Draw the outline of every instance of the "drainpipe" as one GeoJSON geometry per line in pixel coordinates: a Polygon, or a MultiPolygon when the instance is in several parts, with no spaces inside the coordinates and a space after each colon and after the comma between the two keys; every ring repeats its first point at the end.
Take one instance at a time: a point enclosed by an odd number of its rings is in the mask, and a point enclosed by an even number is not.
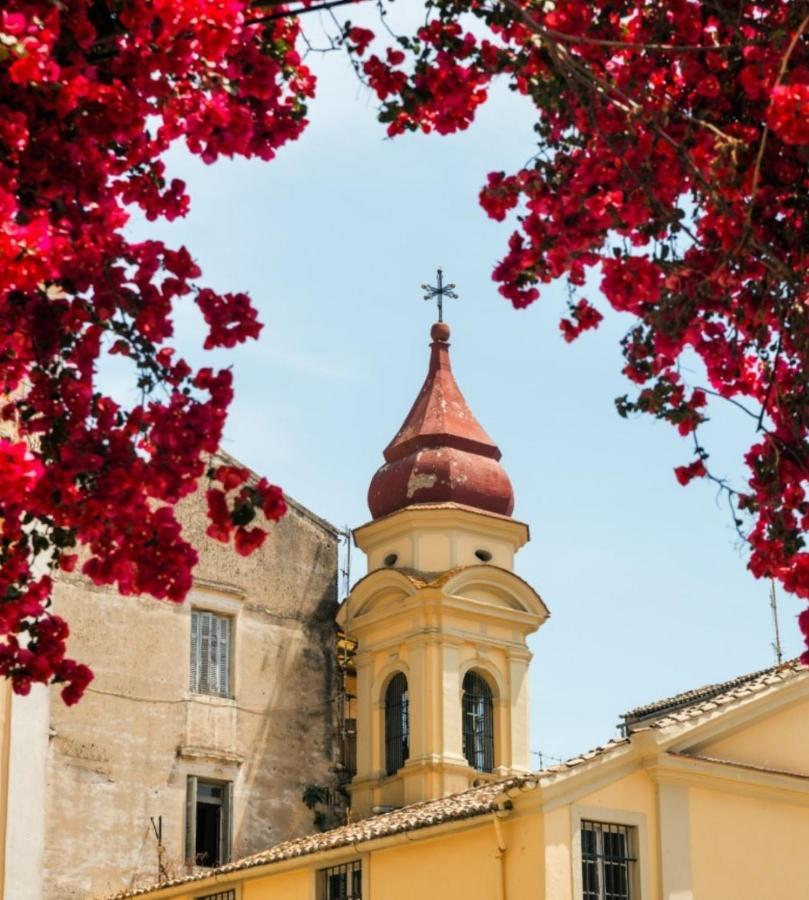
{"type": "Polygon", "coordinates": [[[506,853],[507,849],[500,820],[509,814],[514,805],[507,799],[502,805],[498,804],[497,808],[491,812],[497,848],[497,900],[507,900],[506,873],[506,853]]]}

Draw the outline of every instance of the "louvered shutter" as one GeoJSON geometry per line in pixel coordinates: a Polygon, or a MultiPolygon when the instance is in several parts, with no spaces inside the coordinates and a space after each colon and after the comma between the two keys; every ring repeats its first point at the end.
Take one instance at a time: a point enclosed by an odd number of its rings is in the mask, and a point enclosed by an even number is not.
{"type": "Polygon", "coordinates": [[[218,622],[218,693],[222,696],[226,697],[230,696],[230,632],[231,620],[226,617],[219,617],[218,622]]]}
{"type": "Polygon", "coordinates": [[[191,615],[191,638],[190,661],[190,690],[194,692],[199,692],[200,662],[200,613],[196,610],[192,610],[191,615]]]}
{"type": "Polygon", "coordinates": [[[211,660],[212,656],[211,651],[212,614],[208,612],[199,612],[200,625],[199,630],[199,661],[198,690],[202,693],[211,693],[211,660]]]}

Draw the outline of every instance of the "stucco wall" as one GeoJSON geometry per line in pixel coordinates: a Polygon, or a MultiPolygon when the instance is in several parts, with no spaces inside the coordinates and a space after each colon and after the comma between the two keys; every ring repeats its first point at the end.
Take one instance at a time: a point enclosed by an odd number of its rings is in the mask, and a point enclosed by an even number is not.
{"type": "Polygon", "coordinates": [[[689,792],[691,828],[691,850],[693,897],[717,900],[754,900],[794,900],[807,896],[806,849],[809,844],[809,808],[763,798],[748,797],[692,788],[689,792]]]}
{"type": "Polygon", "coordinates": [[[51,706],[51,734],[48,752],[44,897],[48,900],[82,899],[157,880],[157,848],[149,817],[162,816],[168,874],[183,872],[186,778],[190,774],[234,782],[234,858],[313,830],[312,813],[299,801],[303,784],[330,782],[334,745],[334,626],[337,538],[327,525],[293,505],[259,552],[246,559],[206,537],[200,497],[194,497],[182,510],[189,538],[202,551],[193,593],[182,606],[95,588],[80,578],[65,578],[56,591],[56,609],[72,624],[71,653],[93,667],[96,677],[83,701],[73,708],[64,707],[54,690],[51,706]],[[234,616],[233,655],[234,699],[200,696],[189,692],[191,606],[195,605],[234,616]]]}
{"type": "Polygon", "coordinates": [[[704,755],[799,773],[809,774],[809,756],[806,749],[809,744],[809,700],[797,698],[784,708],[768,714],[766,719],[743,725],[731,734],[699,744],[696,751],[704,755]]]}

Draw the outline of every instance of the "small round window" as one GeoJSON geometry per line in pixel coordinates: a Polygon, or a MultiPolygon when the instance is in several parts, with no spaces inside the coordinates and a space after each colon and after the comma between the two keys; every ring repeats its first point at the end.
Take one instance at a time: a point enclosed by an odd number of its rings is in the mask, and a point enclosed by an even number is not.
{"type": "Polygon", "coordinates": [[[387,567],[393,567],[397,563],[398,559],[398,553],[391,553],[384,557],[383,564],[387,567]]]}
{"type": "Polygon", "coordinates": [[[475,551],[476,558],[485,563],[490,562],[492,558],[492,554],[490,551],[483,549],[479,549],[475,551]]]}

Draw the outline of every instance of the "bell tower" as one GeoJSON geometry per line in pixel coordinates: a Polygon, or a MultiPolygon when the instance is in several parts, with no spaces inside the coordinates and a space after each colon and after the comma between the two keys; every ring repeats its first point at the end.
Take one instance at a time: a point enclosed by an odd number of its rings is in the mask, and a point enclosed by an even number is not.
{"type": "Polygon", "coordinates": [[[354,541],[367,556],[368,574],[355,585],[338,612],[338,623],[357,643],[357,771],[350,787],[353,814],[363,817],[379,807],[396,807],[461,791],[481,781],[530,771],[528,650],[527,638],[549,615],[539,595],[513,571],[515,554],[529,539],[528,526],[511,518],[514,502],[510,480],[500,464],[500,451],[470,411],[452,374],[449,356],[450,327],[441,321],[432,326],[428,375],[407,417],[384,453],[385,462],[372,479],[368,495],[372,521],[354,530],[354,541]]]}

